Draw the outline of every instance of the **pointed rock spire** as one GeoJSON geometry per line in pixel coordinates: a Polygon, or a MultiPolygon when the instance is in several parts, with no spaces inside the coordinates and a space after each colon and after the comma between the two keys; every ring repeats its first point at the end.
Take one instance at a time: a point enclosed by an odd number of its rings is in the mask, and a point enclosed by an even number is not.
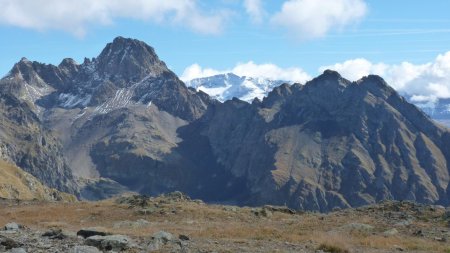
{"type": "Polygon", "coordinates": [[[153,48],[143,42],[138,40],[120,37],[114,39],[112,43],[108,43],[96,60],[97,68],[100,75],[108,78],[114,82],[135,82],[140,80],[149,75],[158,76],[165,72],[170,72],[164,62],[161,61],[156,54],[153,48]]]}

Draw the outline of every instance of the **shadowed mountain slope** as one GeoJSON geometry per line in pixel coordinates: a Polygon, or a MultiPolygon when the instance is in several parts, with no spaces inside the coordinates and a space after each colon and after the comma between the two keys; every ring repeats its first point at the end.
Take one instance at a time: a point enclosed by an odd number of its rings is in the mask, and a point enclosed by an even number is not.
{"type": "Polygon", "coordinates": [[[210,148],[217,165],[230,172],[237,178],[245,178],[247,194],[242,200],[245,204],[286,204],[294,208],[327,211],[335,207],[359,206],[387,199],[410,200],[425,203],[449,204],[449,180],[450,136],[448,130],[437,125],[423,113],[400,96],[378,76],[370,76],[355,82],[346,81],[336,72],[328,71],[304,85],[283,85],[275,89],[261,102],[256,101],[251,105],[238,100],[233,100],[214,106],[196,123],[186,128],[195,127],[196,139],[206,139],[204,148],[210,148]]]}

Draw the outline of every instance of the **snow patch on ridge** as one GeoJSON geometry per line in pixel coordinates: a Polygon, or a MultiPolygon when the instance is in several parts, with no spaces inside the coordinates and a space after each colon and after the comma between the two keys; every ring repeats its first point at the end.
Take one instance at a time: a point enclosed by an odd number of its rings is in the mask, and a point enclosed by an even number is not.
{"type": "Polygon", "coordinates": [[[132,101],[133,93],[133,89],[129,89],[123,88],[117,90],[114,97],[111,99],[106,101],[100,105],[96,107],[94,111],[100,113],[104,114],[116,109],[120,108],[125,107],[133,103],[132,101]]]}
{"type": "Polygon", "coordinates": [[[39,99],[51,93],[54,89],[47,85],[43,86],[44,87],[39,87],[31,85],[25,82],[24,85],[24,92],[21,96],[20,98],[33,103],[34,104],[39,99]]]}
{"type": "Polygon", "coordinates": [[[83,96],[75,95],[67,93],[61,93],[58,98],[61,107],[62,106],[64,108],[73,108],[79,106],[86,107],[89,103],[91,99],[92,96],[90,95],[83,96]]]}

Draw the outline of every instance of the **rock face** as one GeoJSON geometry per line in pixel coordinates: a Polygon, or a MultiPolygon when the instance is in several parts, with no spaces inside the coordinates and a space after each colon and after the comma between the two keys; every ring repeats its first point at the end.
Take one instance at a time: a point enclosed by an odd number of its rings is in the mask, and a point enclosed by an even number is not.
{"type": "Polygon", "coordinates": [[[410,200],[425,203],[449,203],[449,134],[447,130],[437,125],[413,105],[409,104],[379,77],[370,76],[353,83],[344,79],[336,72],[328,71],[304,85],[283,85],[275,89],[260,103],[248,104],[238,100],[229,101],[210,108],[203,119],[184,129],[195,128],[196,137],[189,132],[192,139],[206,139],[217,166],[232,173],[236,177],[245,179],[246,192],[241,198],[246,203],[258,205],[266,203],[283,204],[299,209],[327,211],[335,207],[359,206],[387,199],[410,200]]]}
{"type": "Polygon", "coordinates": [[[77,188],[73,180],[72,174],[64,159],[62,152],[62,148],[58,139],[47,129],[43,125],[41,121],[31,109],[27,103],[7,93],[0,93],[0,130],[0,159],[16,165],[40,180],[44,184],[52,188],[71,193],[77,193],[77,188]]]}
{"type": "MultiPolygon", "coordinates": [[[[141,167],[148,167],[149,163],[156,164],[166,156],[179,140],[176,133],[176,128],[200,117],[212,100],[205,94],[191,91],[159,59],[152,48],[140,41],[118,37],[113,42],[108,44],[98,57],[91,60],[87,59],[81,65],[70,59],[64,59],[58,66],[48,65],[30,61],[24,58],[14,66],[8,75],[0,81],[0,89],[4,95],[2,101],[14,101],[8,103],[22,104],[28,114],[27,120],[37,124],[37,128],[50,129],[59,140],[39,134],[31,134],[40,140],[43,139],[52,152],[41,152],[36,160],[45,160],[52,165],[30,163],[24,154],[10,148],[3,152],[8,151],[12,161],[50,186],[70,192],[72,188],[63,185],[73,181],[71,177],[72,172],[76,177],[100,179],[99,183],[82,184],[90,189],[82,189],[80,193],[87,193],[89,199],[93,199],[91,187],[95,188],[103,182],[100,176],[118,178],[113,174],[126,175],[122,163],[137,164],[137,168],[132,170],[131,176],[141,176],[141,167]],[[59,177],[53,175],[58,173],[67,173],[59,177]],[[115,165],[114,160],[119,160],[119,164],[115,165]],[[38,169],[48,168],[47,172],[38,169]],[[62,159],[63,154],[67,162],[62,159]]],[[[122,186],[117,189],[107,189],[108,192],[123,192],[122,186]]],[[[5,119],[20,117],[11,114],[3,115],[5,119]]],[[[109,197],[107,192],[98,190],[100,196],[109,197]]],[[[22,127],[19,133],[30,133],[22,127]]],[[[114,187],[114,182],[107,187],[114,187]]],[[[10,143],[18,143],[16,139],[10,143]]]]}
{"type": "MultiPolygon", "coordinates": [[[[53,180],[63,175],[64,161],[55,158],[63,154],[73,174],[86,181],[89,188],[80,191],[87,194],[86,198],[107,197],[109,193],[126,191],[121,188],[115,189],[115,182],[135,192],[152,195],[179,190],[193,197],[209,201],[230,201],[237,204],[254,205],[270,204],[298,209],[329,211],[336,207],[342,208],[373,203],[386,199],[409,200],[425,203],[449,204],[450,189],[449,184],[450,134],[448,130],[435,124],[423,113],[400,96],[379,77],[370,75],[356,82],[347,81],[336,72],[328,71],[304,85],[295,84],[276,87],[263,101],[255,100],[250,104],[237,99],[222,103],[211,99],[204,93],[188,88],[159,59],[152,48],[140,41],[118,37],[104,49],[98,57],[79,64],[67,58],[58,66],[47,65],[22,59],[0,83],[4,97],[22,105],[32,123],[44,134],[49,128],[59,140],[46,135],[41,149],[54,143],[52,156],[47,158],[55,165],[60,160],[60,170],[38,171],[27,163],[22,164],[29,172],[48,184],[59,182],[53,180]]],[[[5,118],[14,118],[22,114],[10,113],[5,118]]],[[[21,160],[9,155],[19,166],[21,160]]]]}
{"type": "Polygon", "coordinates": [[[33,200],[31,199],[44,200],[51,200],[74,201],[76,200],[75,196],[65,193],[63,193],[45,186],[36,178],[30,174],[15,166],[0,160],[0,198],[10,199],[33,200]]]}

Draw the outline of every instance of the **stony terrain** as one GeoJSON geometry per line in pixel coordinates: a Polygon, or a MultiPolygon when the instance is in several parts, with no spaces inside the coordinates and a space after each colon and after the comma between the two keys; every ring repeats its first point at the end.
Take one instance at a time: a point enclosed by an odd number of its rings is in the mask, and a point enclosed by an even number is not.
{"type": "Polygon", "coordinates": [[[439,206],[422,205],[409,202],[384,202],[380,204],[353,209],[337,210],[325,214],[306,212],[296,212],[286,207],[268,206],[255,208],[217,205],[208,205],[199,200],[192,200],[178,191],[167,195],[152,198],[135,195],[129,195],[114,199],[96,202],[77,202],[73,203],[55,202],[1,200],[0,209],[0,224],[5,225],[5,229],[0,232],[0,252],[101,252],[115,251],[120,252],[402,252],[450,252],[450,209],[439,206]]]}

